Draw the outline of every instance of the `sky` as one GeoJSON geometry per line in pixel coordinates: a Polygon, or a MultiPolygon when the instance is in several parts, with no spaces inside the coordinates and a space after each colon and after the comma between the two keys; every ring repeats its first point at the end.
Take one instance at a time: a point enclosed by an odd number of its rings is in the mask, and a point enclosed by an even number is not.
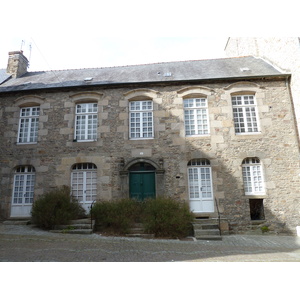
{"type": "Polygon", "coordinates": [[[29,71],[35,71],[87,68],[100,67],[107,67],[138,64],[155,63],[169,61],[194,60],[225,57],[224,49],[227,41],[227,37],[151,37],[147,38],[141,37],[130,37],[126,38],[118,37],[91,37],[78,39],[74,48],[71,41],[57,37],[53,43],[46,37],[24,37],[20,36],[7,39],[4,47],[0,51],[0,68],[6,68],[9,51],[23,50],[24,54],[30,61],[29,71]]]}
{"type": "Polygon", "coordinates": [[[224,50],[228,36],[256,36],[265,32],[266,28],[272,29],[271,34],[281,33],[282,24],[294,20],[291,16],[295,15],[294,19],[298,22],[298,16],[287,0],[284,6],[272,3],[272,14],[266,12],[271,8],[265,5],[263,1],[253,0],[246,11],[239,0],[215,1],[187,0],[183,2],[167,0],[153,0],[149,1],[137,0],[88,0],[82,1],[60,0],[43,1],[33,0],[13,0],[0,3],[0,68],[6,68],[9,51],[23,50],[25,55],[30,61],[29,71],[56,70],[115,66],[154,63],[168,61],[195,60],[226,57],[224,50]],[[276,22],[276,5],[281,13],[280,22],[276,22]],[[277,25],[267,26],[268,17],[275,20],[277,25]],[[288,12],[288,20],[284,19],[288,12]]]}

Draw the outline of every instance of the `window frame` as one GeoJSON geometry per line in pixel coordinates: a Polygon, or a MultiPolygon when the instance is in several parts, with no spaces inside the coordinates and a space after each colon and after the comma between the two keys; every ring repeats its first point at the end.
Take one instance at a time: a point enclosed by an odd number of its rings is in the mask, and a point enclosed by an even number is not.
{"type": "Polygon", "coordinates": [[[79,142],[86,142],[97,141],[98,129],[98,103],[94,102],[86,102],[82,103],[77,103],[75,106],[75,114],[74,137],[74,141],[79,142]],[[84,111],[78,112],[80,106],[86,107],[84,111]],[[89,126],[92,126],[91,131],[92,131],[89,135],[89,126]],[[93,106],[92,107],[91,111],[89,111],[89,106],[93,106]],[[91,123],[89,123],[89,120],[91,120],[91,123]],[[96,109],[96,111],[93,110],[96,109]],[[96,121],[93,120],[95,119],[96,121]]]}
{"type": "Polygon", "coordinates": [[[236,135],[249,135],[258,134],[261,132],[260,127],[259,117],[256,98],[254,94],[241,94],[237,94],[231,95],[231,99],[232,109],[233,115],[234,129],[236,135]],[[240,101],[240,104],[234,104],[234,101],[240,101]],[[254,103],[245,103],[252,100],[254,103]],[[235,114],[242,114],[239,116],[235,116],[235,114]],[[247,96],[250,99],[246,99],[247,96]],[[247,119],[250,117],[250,120],[247,119]],[[236,99],[239,98],[241,99],[236,99]]]}
{"type": "Polygon", "coordinates": [[[129,101],[129,140],[137,140],[154,139],[154,117],[153,100],[147,99],[142,100],[133,100],[129,101]],[[143,121],[144,116],[148,120],[143,121]],[[149,103],[151,103],[151,107],[148,107],[149,103]],[[147,123],[146,127],[143,123],[147,123]],[[139,104],[139,109],[137,105],[137,104],[139,104]],[[145,135],[149,135],[151,136],[143,136],[145,135]],[[143,102],[145,106],[143,107],[143,102]],[[140,124],[139,126],[135,124],[140,124]]]}
{"type": "Polygon", "coordinates": [[[78,163],[73,165],[71,173],[71,191],[73,196],[78,200],[80,204],[90,204],[97,199],[97,166],[93,163],[78,163]],[[79,180],[82,179],[82,182],[79,180]]]}
{"type": "MultiPolygon", "coordinates": [[[[207,97],[191,97],[189,98],[185,98],[183,99],[184,119],[184,128],[185,136],[189,137],[198,136],[209,136],[210,134],[210,125],[209,118],[208,105],[208,101],[207,97]],[[207,124],[206,122],[207,130],[206,128],[207,133],[199,133],[200,130],[197,128],[200,126],[204,127],[206,125],[204,124],[202,123],[206,120],[202,118],[199,120],[197,119],[198,115],[198,110],[202,110],[205,111],[206,118],[207,124]],[[186,114],[187,112],[191,112],[193,113],[189,115],[195,119],[193,119],[195,123],[190,125],[195,127],[195,133],[193,134],[187,134],[187,123],[191,121],[191,119],[187,120],[186,114]],[[201,105],[202,101],[200,100],[205,100],[205,105],[196,106],[196,102],[198,99],[201,105]],[[193,101],[193,105],[187,107],[185,103],[189,101],[189,102],[193,101]],[[199,123],[198,121],[200,121],[200,125],[199,123]]],[[[190,127],[189,131],[191,132],[192,130],[190,127]]],[[[205,114],[201,114],[202,117],[205,114]]]]}
{"type": "Polygon", "coordinates": [[[17,144],[36,144],[38,141],[39,122],[40,110],[40,106],[36,105],[35,106],[21,107],[20,110],[19,118],[18,133],[17,144]],[[38,113],[34,114],[34,109],[38,113]],[[25,113],[29,110],[29,114],[25,113]],[[31,135],[33,132],[33,136],[31,135]]]}
{"type": "Polygon", "coordinates": [[[259,158],[257,157],[246,157],[242,162],[242,175],[245,195],[257,195],[262,196],[260,195],[265,195],[266,191],[265,190],[265,184],[264,180],[263,167],[259,158]],[[256,190],[259,189],[258,191],[256,190]]]}
{"type": "Polygon", "coordinates": [[[12,205],[17,206],[24,206],[28,205],[29,206],[33,204],[35,185],[36,172],[34,167],[29,165],[25,165],[27,166],[20,166],[16,167],[14,171],[13,186],[12,201],[12,205]]]}

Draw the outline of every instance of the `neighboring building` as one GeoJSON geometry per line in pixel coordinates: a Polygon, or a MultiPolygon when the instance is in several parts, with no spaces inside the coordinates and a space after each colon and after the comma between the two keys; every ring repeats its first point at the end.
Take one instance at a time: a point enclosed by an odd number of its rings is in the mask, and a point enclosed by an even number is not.
{"type": "Polygon", "coordinates": [[[300,184],[299,149],[293,110],[289,89],[290,75],[280,72],[263,60],[251,57],[175,62],[107,68],[38,72],[26,72],[27,61],[21,52],[10,52],[7,73],[1,70],[4,79],[0,86],[0,167],[0,206],[2,218],[29,217],[33,201],[41,194],[57,186],[68,185],[87,211],[93,200],[106,201],[123,197],[139,198],[142,202],[148,197],[163,195],[187,202],[198,217],[217,217],[219,209],[222,218],[227,219],[231,232],[249,231],[255,222],[264,222],[273,231],[295,233],[299,220],[299,188],[300,184]]]}
{"type": "Polygon", "coordinates": [[[291,89],[298,126],[298,133],[300,128],[300,37],[230,37],[227,42],[225,49],[226,53],[229,57],[236,56],[249,56],[249,55],[261,58],[284,71],[291,74],[291,89]]]}

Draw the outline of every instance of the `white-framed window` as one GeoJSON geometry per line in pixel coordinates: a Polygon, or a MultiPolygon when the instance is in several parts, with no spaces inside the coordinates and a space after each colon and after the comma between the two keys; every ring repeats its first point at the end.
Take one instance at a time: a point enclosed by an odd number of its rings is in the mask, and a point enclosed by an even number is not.
{"type": "Polygon", "coordinates": [[[18,134],[18,143],[35,143],[37,142],[38,134],[39,116],[40,112],[40,107],[36,106],[32,107],[29,107],[21,108],[20,113],[19,127],[18,134]]]}
{"type": "Polygon", "coordinates": [[[14,182],[12,202],[13,205],[22,205],[26,204],[31,205],[33,202],[34,193],[35,177],[35,171],[34,167],[30,166],[20,166],[15,169],[14,182]]]}
{"type": "Polygon", "coordinates": [[[133,101],[129,102],[129,135],[130,139],[148,139],[154,137],[153,118],[153,101],[149,100],[145,100],[141,101],[133,101]]]}
{"type": "Polygon", "coordinates": [[[245,133],[248,134],[255,133],[259,132],[259,125],[257,109],[255,97],[254,95],[238,95],[232,96],[233,118],[234,118],[235,134],[241,134],[245,133]]]}
{"type": "Polygon", "coordinates": [[[251,158],[245,158],[242,163],[242,170],[244,186],[245,194],[248,195],[261,195],[265,194],[265,191],[263,173],[262,166],[260,161],[258,157],[255,157],[251,158]]]}
{"type": "Polygon", "coordinates": [[[189,99],[183,99],[184,109],[185,132],[186,136],[201,135],[209,135],[209,124],[208,109],[207,98],[191,98],[189,99]]]}
{"type": "Polygon", "coordinates": [[[192,211],[197,212],[213,212],[214,210],[213,190],[212,179],[212,175],[210,161],[207,159],[192,159],[188,164],[188,172],[189,194],[190,206],[192,211]]]}
{"type": "Polygon", "coordinates": [[[72,195],[83,205],[92,203],[97,197],[97,166],[92,163],[79,163],[72,166],[71,179],[72,195]]]}
{"type": "Polygon", "coordinates": [[[76,141],[93,141],[97,140],[98,113],[98,107],[97,103],[82,103],[76,105],[75,131],[75,135],[74,137],[76,141]]]}

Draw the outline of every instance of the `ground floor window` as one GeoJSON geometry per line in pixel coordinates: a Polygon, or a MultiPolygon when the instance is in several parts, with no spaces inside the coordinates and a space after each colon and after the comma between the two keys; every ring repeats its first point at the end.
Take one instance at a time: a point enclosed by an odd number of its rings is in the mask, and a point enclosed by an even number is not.
{"type": "Polygon", "coordinates": [[[97,197],[97,166],[92,163],[80,163],[76,164],[72,167],[71,180],[72,194],[81,204],[88,213],[89,211],[90,205],[97,197]]]}
{"type": "Polygon", "coordinates": [[[265,218],[264,212],[263,199],[249,199],[250,211],[251,220],[264,220],[265,218]]]}
{"type": "Polygon", "coordinates": [[[189,195],[189,197],[191,210],[195,212],[214,212],[213,190],[212,181],[212,175],[210,163],[209,159],[194,159],[188,162],[188,168],[189,195]]]}
{"type": "Polygon", "coordinates": [[[12,200],[11,213],[11,217],[25,217],[30,216],[30,213],[33,201],[34,196],[35,176],[35,170],[33,166],[18,166],[14,172],[14,182],[12,200]]]}

